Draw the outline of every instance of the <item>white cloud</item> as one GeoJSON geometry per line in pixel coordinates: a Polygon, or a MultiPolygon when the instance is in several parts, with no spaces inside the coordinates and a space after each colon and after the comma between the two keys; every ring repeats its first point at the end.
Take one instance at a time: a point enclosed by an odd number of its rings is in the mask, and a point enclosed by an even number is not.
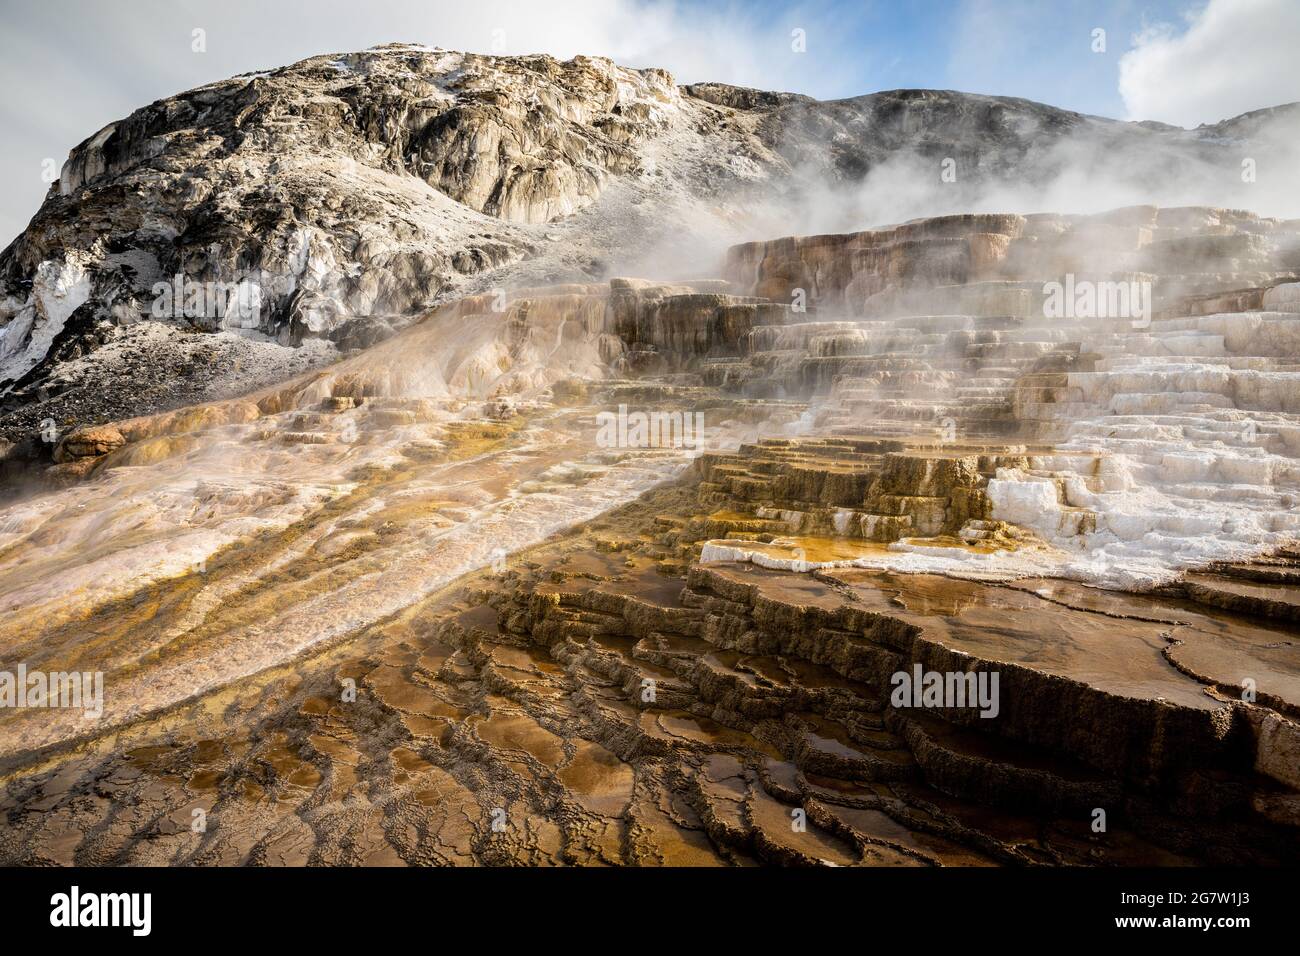
{"type": "Polygon", "coordinates": [[[1134,38],[1135,48],[1121,58],[1119,87],[1130,119],[1157,120],[1182,126],[1212,123],[1260,108],[1300,100],[1300,62],[1297,58],[1297,46],[1300,42],[1300,3],[1295,0],[1210,0],[1203,9],[1190,14],[1182,31],[1168,24],[1155,25],[1134,38]]]}

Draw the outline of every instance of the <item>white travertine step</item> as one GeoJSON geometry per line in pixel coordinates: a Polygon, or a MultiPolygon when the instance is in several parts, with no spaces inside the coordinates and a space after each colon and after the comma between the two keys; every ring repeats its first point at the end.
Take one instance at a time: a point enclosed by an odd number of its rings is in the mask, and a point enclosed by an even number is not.
{"type": "MultiPolygon", "coordinates": [[[[893,304],[969,306],[949,314],[874,316],[846,338],[838,328],[828,330],[819,353],[843,370],[826,395],[822,418],[848,435],[854,426],[880,434],[930,438],[951,425],[980,429],[998,421],[1059,449],[1055,455],[1032,457],[1025,469],[1002,469],[988,484],[995,519],[1022,524],[1075,555],[1071,572],[1084,579],[1129,585],[1166,579],[1173,569],[1215,559],[1243,558],[1285,543],[1300,530],[1300,287],[1272,295],[1265,312],[1160,315],[1145,324],[1121,318],[1050,320],[1034,309],[1041,299],[1030,286],[1018,290],[992,284],[938,288],[898,294],[893,304]],[[846,363],[848,342],[855,356],[846,363]]],[[[1154,278],[1160,288],[1177,290],[1157,300],[1157,309],[1177,308],[1176,296],[1244,288],[1226,273],[1154,278]]],[[[867,303],[888,306],[887,297],[876,297],[867,303]]]]}

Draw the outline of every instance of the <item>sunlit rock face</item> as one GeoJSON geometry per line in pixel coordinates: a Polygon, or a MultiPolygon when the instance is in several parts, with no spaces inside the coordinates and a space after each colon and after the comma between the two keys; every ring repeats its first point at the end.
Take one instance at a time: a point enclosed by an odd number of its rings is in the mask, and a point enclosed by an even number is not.
{"type": "MultiPolygon", "coordinates": [[[[637,184],[651,176],[644,159],[647,142],[670,135],[707,143],[701,109],[718,110],[684,96],[664,71],[622,69],[606,59],[579,57],[562,64],[549,57],[494,58],[395,45],[358,54],[318,57],[269,73],[242,76],[160,101],[102,130],[72,151],[43,208],[0,263],[0,377],[11,412],[68,391],[83,393],[45,410],[56,418],[120,417],[121,403],[85,392],[96,371],[108,386],[127,371],[109,360],[78,369],[109,343],[140,350],[133,329],[141,323],[293,348],[308,340],[325,340],[347,351],[382,339],[453,291],[525,257],[551,272],[596,269],[589,254],[579,262],[578,238],[531,227],[569,218],[593,203],[613,180],[637,184]]],[[[260,381],[216,381],[206,393],[178,386],[170,404],[290,377],[259,348],[240,343],[237,361],[264,371],[260,381]]],[[[169,396],[137,395],[138,413],[167,404],[169,396]]],[[[311,357],[316,365],[338,355],[325,347],[311,357]]],[[[174,333],[153,351],[181,349],[174,333]]],[[[641,241],[643,230],[632,222],[627,242],[641,241]]]]}

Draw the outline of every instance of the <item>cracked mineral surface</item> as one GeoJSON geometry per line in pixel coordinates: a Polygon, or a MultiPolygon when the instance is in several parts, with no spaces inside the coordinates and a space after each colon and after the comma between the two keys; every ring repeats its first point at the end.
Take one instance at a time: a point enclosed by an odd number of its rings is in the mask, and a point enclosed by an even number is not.
{"type": "MultiPolygon", "coordinates": [[[[667,74],[591,59],[493,58],[401,47],[313,60],[159,101],[77,147],[44,210],[2,260],[11,289],[0,357],[11,371],[12,487],[0,510],[0,672],[103,678],[103,696],[71,706],[0,706],[0,861],[6,864],[811,865],[925,866],[1287,864],[1300,851],[1300,221],[1211,206],[1134,205],[1090,214],[964,212],[840,234],[754,238],[718,250],[716,273],[644,278],[564,272],[628,220],[610,212],[645,204],[645,228],[668,206],[706,202],[723,167],[766,188],[814,160],[844,166],[917,133],[909,109],[970,125],[1010,169],[1035,162],[1024,129],[1055,111],[1022,101],[903,92],[829,104],[708,84],[678,88],[667,74]],[[269,281],[260,329],[126,321],[155,274],[226,275],[256,250],[269,281]],[[105,369],[128,383],[71,421],[51,409],[105,369]],[[75,244],[67,230],[111,214],[122,241],[75,244]],[[790,124],[827,146],[820,158],[783,153],[790,124]],[[150,353],[165,367],[155,379],[131,380],[150,353]],[[288,150],[310,130],[317,153],[288,150]],[[48,416],[53,435],[23,431],[48,416]]],[[[1166,137],[1169,151],[1213,148],[1192,135],[1066,115],[1100,135],[1166,137]]]]}

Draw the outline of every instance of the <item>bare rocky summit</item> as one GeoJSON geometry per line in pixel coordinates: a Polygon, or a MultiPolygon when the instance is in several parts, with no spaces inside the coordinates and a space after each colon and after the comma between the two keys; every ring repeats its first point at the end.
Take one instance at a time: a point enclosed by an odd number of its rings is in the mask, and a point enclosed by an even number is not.
{"type": "Polygon", "coordinates": [[[896,91],[831,102],[707,83],[679,87],[665,70],[628,70],[604,58],[492,57],[394,44],[358,53],[320,56],[264,73],[242,75],[154,102],[76,146],[29,228],[0,255],[0,436],[21,457],[51,450],[36,434],[43,421],[59,430],[219,398],[280,381],[384,337],[454,295],[539,282],[588,281],[626,270],[654,270],[668,252],[672,266],[726,240],[781,233],[781,219],[815,221],[807,208],[828,190],[852,184],[902,158],[934,167],[950,157],[960,172],[953,196],[1054,181],[1083,151],[1098,174],[1156,192],[1174,170],[1235,178],[1244,151],[1264,158],[1275,145],[1277,124],[1294,121],[1294,108],[1278,108],[1194,131],[1097,119],[1021,100],[936,91],[896,91]],[[159,283],[221,286],[217,301],[159,303],[159,283]]]}

